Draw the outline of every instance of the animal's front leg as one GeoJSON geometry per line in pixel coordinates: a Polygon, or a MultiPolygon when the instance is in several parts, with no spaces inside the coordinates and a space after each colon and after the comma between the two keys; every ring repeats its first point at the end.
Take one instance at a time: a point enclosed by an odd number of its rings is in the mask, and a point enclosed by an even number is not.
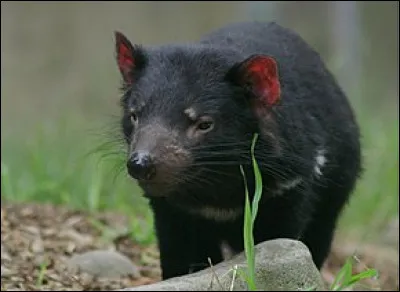
{"type": "Polygon", "coordinates": [[[191,227],[193,243],[191,246],[192,248],[190,252],[190,272],[193,273],[209,267],[210,267],[210,260],[212,265],[216,265],[223,259],[222,255],[221,246],[220,235],[218,227],[218,223],[212,220],[208,220],[201,218],[193,218],[191,227]]]}
{"type": "Polygon", "coordinates": [[[190,251],[193,249],[194,241],[192,236],[190,218],[185,214],[171,206],[162,199],[151,199],[151,206],[154,213],[155,229],[158,241],[160,256],[160,262],[163,280],[187,274],[190,272],[190,266],[191,258],[190,251]]]}
{"type": "Polygon", "coordinates": [[[220,234],[218,227],[218,223],[211,220],[207,220],[200,217],[195,217],[171,206],[161,199],[153,199],[151,205],[154,211],[155,224],[159,245],[162,274],[163,279],[166,279],[191,273],[197,272],[210,266],[209,259],[214,266],[222,260],[220,234]]]}

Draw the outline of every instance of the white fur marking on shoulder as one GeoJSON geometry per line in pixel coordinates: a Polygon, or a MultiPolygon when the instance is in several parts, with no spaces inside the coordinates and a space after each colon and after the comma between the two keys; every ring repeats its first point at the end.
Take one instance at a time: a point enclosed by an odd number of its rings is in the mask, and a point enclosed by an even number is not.
{"type": "Polygon", "coordinates": [[[319,149],[318,151],[317,149],[317,154],[315,158],[316,162],[314,167],[314,171],[317,176],[321,176],[322,174],[321,168],[324,166],[327,160],[325,155],[326,153],[327,152],[323,149],[319,149]]]}
{"type": "Polygon", "coordinates": [[[242,208],[226,209],[217,208],[213,207],[205,207],[199,210],[199,214],[208,219],[212,219],[216,221],[228,221],[236,219],[238,216],[242,214],[242,208]]]}
{"type": "Polygon", "coordinates": [[[227,260],[231,259],[234,255],[235,254],[233,250],[229,244],[225,241],[222,241],[220,245],[220,247],[223,259],[226,260],[227,260]]]}
{"type": "Polygon", "coordinates": [[[302,182],[304,180],[300,177],[297,177],[297,178],[287,181],[279,183],[278,182],[278,187],[274,192],[275,195],[281,195],[286,191],[294,188],[302,182]]]}
{"type": "Polygon", "coordinates": [[[296,178],[290,181],[289,181],[282,183],[279,184],[279,187],[283,189],[287,190],[291,189],[295,187],[302,182],[302,178],[298,177],[300,178],[296,178]]]}

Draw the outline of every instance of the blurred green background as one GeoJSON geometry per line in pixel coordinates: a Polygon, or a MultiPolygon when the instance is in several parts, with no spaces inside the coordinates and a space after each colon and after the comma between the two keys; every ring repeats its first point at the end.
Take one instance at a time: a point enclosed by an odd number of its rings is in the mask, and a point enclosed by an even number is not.
{"type": "Polygon", "coordinates": [[[118,123],[119,73],[114,60],[114,30],[122,30],[134,43],[153,44],[195,40],[210,30],[231,22],[250,20],[273,20],[296,31],[318,50],[349,96],[361,127],[365,172],[340,223],[340,230],[362,236],[375,234],[392,218],[398,217],[398,91],[399,47],[398,43],[399,5],[397,1],[357,2],[314,2],[310,1],[232,2],[117,2],[13,2],[1,1],[1,200],[50,202],[93,211],[108,209],[124,212],[132,217],[132,225],[143,240],[152,238],[151,215],[134,182],[128,178],[123,167],[122,143],[111,143],[119,132],[118,123]],[[113,147],[93,151],[104,143],[113,147]]]}

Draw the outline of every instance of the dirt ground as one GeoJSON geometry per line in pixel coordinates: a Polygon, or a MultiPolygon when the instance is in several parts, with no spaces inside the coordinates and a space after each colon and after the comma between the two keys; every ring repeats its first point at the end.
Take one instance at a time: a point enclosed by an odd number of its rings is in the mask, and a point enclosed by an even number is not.
{"type": "MultiPolygon", "coordinates": [[[[124,216],[110,213],[91,216],[83,212],[55,206],[42,204],[6,204],[2,201],[1,212],[1,290],[16,291],[43,291],[56,290],[60,291],[75,290],[106,290],[137,286],[155,282],[160,280],[160,271],[158,263],[158,254],[156,246],[142,246],[121,231],[127,228],[127,220],[124,216]],[[83,273],[79,274],[68,271],[65,262],[71,255],[99,249],[110,249],[115,250],[128,257],[138,268],[140,272],[140,276],[126,276],[115,279],[96,278],[83,273]],[[97,227],[93,222],[99,222],[108,227],[104,230],[97,227]]],[[[359,250],[358,257],[360,261],[355,270],[361,271],[366,266],[377,268],[380,274],[379,280],[366,282],[368,289],[381,290],[399,290],[398,261],[398,249],[388,252],[389,248],[378,248],[371,245],[367,245],[359,250]]],[[[322,273],[326,281],[330,282],[347,257],[354,252],[355,246],[342,240],[335,242],[332,252],[322,273]]]]}

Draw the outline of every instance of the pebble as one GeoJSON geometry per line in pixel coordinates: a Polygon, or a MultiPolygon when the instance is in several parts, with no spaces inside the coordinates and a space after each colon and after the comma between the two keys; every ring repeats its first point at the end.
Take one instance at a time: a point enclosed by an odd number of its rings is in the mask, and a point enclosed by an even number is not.
{"type": "Polygon", "coordinates": [[[64,230],[59,233],[59,237],[74,241],[76,243],[80,246],[83,246],[91,244],[93,241],[93,237],[91,236],[82,234],[78,232],[73,229],[66,229],[68,230],[64,230]]]}
{"type": "Polygon", "coordinates": [[[112,278],[113,277],[120,277],[129,275],[133,278],[138,278],[141,276],[138,267],[128,258],[122,254],[118,252],[109,250],[95,250],[72,256],[67,262],[67,266],[73,271],[78,272],[82,272],[98,277],[112,278]]]}
{"type": "Polygon", "coordinates": [[[43,253],[44,251],[44,244],[41,238],[40,237],[36,237],[31,243],[30,248],[32,252],[37,253],[43,253]]]}

